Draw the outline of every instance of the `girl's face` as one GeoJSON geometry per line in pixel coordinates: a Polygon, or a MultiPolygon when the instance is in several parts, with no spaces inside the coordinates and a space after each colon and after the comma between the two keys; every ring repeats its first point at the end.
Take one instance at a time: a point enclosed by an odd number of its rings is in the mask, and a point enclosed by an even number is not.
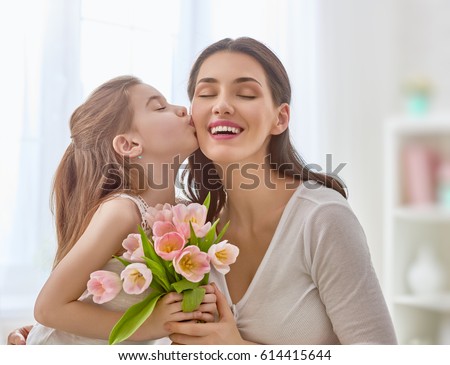
{"type": "Polygon", "coordinates": [[[133,129],[137,134],[142,146],[142,156],[148,160],[167,161],[172,162],[176,156],[180,156],[181,162],[191,154],[198,148],[198,144],[195,134],[195,129],[191,122],[191,117],[188,115],[185,107],[173,105],[168,103],[163,95],[157,89],[145,84],[139,84],[130,88],[130,105],[133,111],[133,129]]]}
{"type": "Polygon", "coordinates": [[[268,146],[271,136],[283,132],[287,127],[289,116],[289,107],[286,103],[276,107],[274,103],[266,76],[263,68],[254,58],[242,53],[222,51],[209,56],[201,66],[197,79],[192,105],[192,118],[196,128],[198,141],[202,152],[213,161],[218,163],[247,162],[262,163],[268,151],[268,146]]]}

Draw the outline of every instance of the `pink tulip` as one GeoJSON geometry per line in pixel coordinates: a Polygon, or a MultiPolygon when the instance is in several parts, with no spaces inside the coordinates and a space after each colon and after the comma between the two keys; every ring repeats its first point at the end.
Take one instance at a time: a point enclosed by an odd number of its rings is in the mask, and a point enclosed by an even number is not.
{"type": "Polygon", "coordinates": [[[140,294],[146,290],[150,285],[153,277],[151,271],[145,264],[141,263],[134,263],[125,267],[121,274],[121,279],[124,280],[123,284],[123,288],[126,293],[131,294],[140,294]]]}
{"type": "Polygon", "coordinates": [[[198,282],[202,280],[205,274],[210,271],[210,267],[209,263],[210,259],[208,255],[204,252],[200,251],[199,247],[191,245],[184,248],[182,252],[173,260],[173,264],[175,271],[191,282],[198,282]]]}
{"type": "Polygon", "coordinates": [[[153,226],[152,230],[154,242],[157,238],[161,237],[167,233],[176,232],[177,232],[177,230],[175,226],[170,222],[156,221],[153,226]]]}
{"type": "Polygon", "coordinates": [[[122,288],[122,282],[118,274],[108,271],[103,270],[99,270],[94,272],[90,274],[90,279],[87,283],[87,289],[88,293],[93,295],[93,299],[94,303],[101,304],[110,301],[116,297],[122,288]]]}
{"type": "Polygon", "coordinates": [[[129,234],[127,238],[122,242],[122,246],[127,250],[123,255],[124,258],[130,261],[137,262],[145,262],[143,258],[144,254],[141,237],[140,234],[129,234]]]}
{"type": "Polygon", "coordinates": [[[227,240],[225,240],[211,246],[208,251],[208,254],[214,267],[221,273],[224,274],[229,273],[230,269],[229,265],[233,264],[236,260],[239,253],[239,248],[236,246],[227,242],[227,240]]]}
{"type": "Polygon", "coordinates": [[[155,222],[159,221],[164,222],[172,222],[172,218],[173,216],[172,211],[172,207],[171,205],[166,203],[167,204],[161,205],[163,204],[158,204],[154,207],[150,207],[148,208],[146,213],[145,214],[145,218],[147,222],[152,230],[155,222]]]}
{"type": "Polygon", "coordinates": [[[211,223],[209,222],[205,223],[207,214],[207,208],[203,205],[196,203],[192,203],[187,206],[183,204],[178,204],[172,208],[173,216],[173,222],[179,233],[181,233],[187,240],[190,236],[190,227],[189,222],[191,222],[194,231],[197,237],[204,237],[211,227],[211,223]]]}
{"type": "Polygon", "coordinates": [[[154,248],[156,253],[163,259],[168,261],[172,260],[180,253],[184,246],[186,242],[183,236],[176,232],[169,232],[160,237],[155,240],[154,248]]]}

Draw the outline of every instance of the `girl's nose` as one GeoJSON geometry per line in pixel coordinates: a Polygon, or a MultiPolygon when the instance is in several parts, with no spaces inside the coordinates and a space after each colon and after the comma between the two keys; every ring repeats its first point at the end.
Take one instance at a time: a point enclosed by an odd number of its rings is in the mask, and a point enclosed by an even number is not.
{"type": "Polygon", "coordinates": [[[186,107],[182,106],[183,107],[178,107],[177,112],[176,112],[178,116],[183,117],[187,115],[187,111],[186,107]]]}

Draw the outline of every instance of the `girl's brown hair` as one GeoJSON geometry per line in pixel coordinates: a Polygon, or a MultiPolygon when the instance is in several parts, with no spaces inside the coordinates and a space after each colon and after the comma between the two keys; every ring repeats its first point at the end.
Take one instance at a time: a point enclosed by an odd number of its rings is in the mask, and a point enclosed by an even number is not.
{"type": "Polygon", "coordinates": [[[108,81],[97,88],[73,113],[70,119],[71,142],[64,154],[55,174],[52,192],[52,211],[55,216],[55,220],[58,245],[54,265],[56,266],[75,244],[85,230],[95,211],[101,203],[116,193],[127,190],[136,193],[137,187],[136,177],[130,170],[130,161],[117,154],[113,148],[113,140],[116,135],[127,132],[131,128],[133,113],[129,103],[129,90],[132,86],[141,84],[140,80],[132,76],[121,76],[108,81]]]}
{"type": "MultiPolygon", "coordinates": [[[[204,49],[195,62],[191,70],[188,85],[188,96],[192,102],[199,70],[206,59],[215,53],[223,51],[241,53],[251,56],[262,66],[268,79],[274,103],[278,105],[291,102],[291,88],[289,78],[283,65],[276,55],[266,46],[257,40],[247,37],[242,37],[234,40],[229,38],[223,39],[204,49]]],[[[286,129],[282,134],[272,136],[269,146],[269,164],[272,169],[276,169],[282,176],[290,176],[303,181],[314,180],[337,191],[346,198],[347,194],[345,185],[338,178],[312,171],[294,148],[290,138],[289,129],[286,129]]],[[[197,150],[189,159],[189,168],[185,171],[187,175],[186,194],[193,201],[202,202],[210,191],[211,193],[211,200],[208,219],[216,218],[226,201],[226,195],[214,165],[201,151],[197,150]],[[214,181],[214,186],[211,185],[210,181],[214,181]]]]}

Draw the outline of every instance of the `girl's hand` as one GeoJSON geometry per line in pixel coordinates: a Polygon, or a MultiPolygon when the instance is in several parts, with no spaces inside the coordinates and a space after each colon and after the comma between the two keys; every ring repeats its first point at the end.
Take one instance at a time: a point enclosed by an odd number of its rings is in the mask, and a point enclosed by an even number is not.
{"type": "Polygon", "coordinates": [[[8,335],[7,342],[8,345],[26,345],[26,340],[30,331],[31,331],[33,325],[29,325],[16,329],[8,335]]]}
{"type": "Polygon", "coordinates": [[[168,337],[176,344],[193,345],[204,344],[208,345],[229,344],[248,344],[250,343],[242,339],[231,311],[224,295],[220,291],[215,284],[212,284],[215,290],[215,294],[217,299],[217,308],[219,317],[219,321],[214,323],[191,323],[170,322],[165,325],[165,329],[172,334],[168,337]]]}
{"type": "Polygon", "coordinates": [[[156,339],[166,337],[171,333],[163,326],[168,322],[185,322],[189,321],[214,322],[216,313],[216,296],[214,293],[214,289],[211,285],[203,286],[206,290],[205,296],[199,308],[193,312],[182,312],[182,303],[183,295],[175,292],[168,293],[160,299],[156,305],[154,310],[150,316],[135,333],[129,338],[138,341],[156,339]]]}

